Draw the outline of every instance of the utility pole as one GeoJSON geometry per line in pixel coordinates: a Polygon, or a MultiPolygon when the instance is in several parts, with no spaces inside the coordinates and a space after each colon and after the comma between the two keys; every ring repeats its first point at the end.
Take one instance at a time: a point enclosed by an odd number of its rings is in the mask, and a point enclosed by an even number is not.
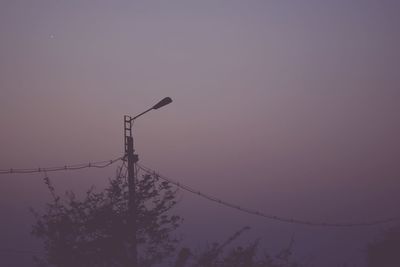
{"type": "Polygon", "coordinates": [[[132,133],[132,127],[133,121],[130,116],[124,115],[124,124],[125,154],[127,159],[128,165],[128,215],[129,235],[131,239],[131,243],[129,248],[130,252],[129,255],[132,257],[128,259],[131,264],[128,263],[128,266],[138,267],[137,254],[137,239],[136,234],[137,230],[136,211],[135,191],[136,169],[136,163],[138,160],[138,155],[134,154],[134,149],[132,133]]]}
{"type": "Polygon", "coordinates": [[[155,110],[172,102],[172,98],[166,97],[160,101],[155,105],[151,108],[145,111],[134,117],[131,117],[127,115],[124,116],[124,142],[125,156],[128,162],[128,217],[129,233],[128,233],[132,240],[129,248],[130,252],[129,262],[128,260],[127,266],[134,267],[138,267],[137,234],[137,208],[135,187],[136,179],[137,179],[136,164],[138,161],[138,155],[134,153],[134,145],[132,133],[132,128],[134,120],[146,113],[154,109],[155,110]]]}

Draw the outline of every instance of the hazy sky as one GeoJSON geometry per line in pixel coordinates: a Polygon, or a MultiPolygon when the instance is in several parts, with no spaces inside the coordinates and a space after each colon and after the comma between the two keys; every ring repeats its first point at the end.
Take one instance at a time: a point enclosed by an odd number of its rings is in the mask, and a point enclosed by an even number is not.
{"type": "MultiPolygon", "coordinates": [[[[400,160],[400,30],[399,1],[342,0],[264,1],[87,1],[1,0],[0,5],[0,169],[48,166],[112,159],[123,154],[123,114],[136,115],[167,95],[175,100],[171,105],[148,114],[136,122],[134,128],[136,147],[142,163],[186,184],[230,201],[276,215],[321,221],[363,221],[398,215],[400,160]]],[[[324,253],[331,254],[333,266],[345,261],[359,263],[366,243],[386,227],[345,230],[314,229],[281,224],[227,210],[185,193],[178,209],[186,219],[184,230],[187,239],[201,246],[204,242],[226,237],[244,225],[254,226],[251,235],[263,238],[266,247],[277,248],[285,245],[294,232],[300,257],[319,264],[324,253]],[[210,230],[215,235],[198,234],[210,230]]],[[[0,211],[4,217],[0,233],[1,247],[30,247],[28,206],[40,207],[47,198],[41,175],[9,175],[0,177],[0,211]]],[[[101,188],[116,169],[112,167],[104,172],[94,171],[59,173],[50,175],[59,190],[85,188],[92,184],[101,188]]],[[[16,256],[0,255],[9,259],[16,256]]]]}

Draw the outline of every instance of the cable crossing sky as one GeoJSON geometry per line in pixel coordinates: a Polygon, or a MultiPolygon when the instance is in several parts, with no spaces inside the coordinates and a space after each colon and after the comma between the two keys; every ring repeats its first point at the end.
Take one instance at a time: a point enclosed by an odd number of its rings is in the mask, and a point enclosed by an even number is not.
{"type": "Polygon", "coordinates": [[[49,172],[59,171],[72,170],[78,170],[88,168],[104,168],[109,166],[122,159],[124,157],[118,157],[118,158],[106,161],[102,161],[85,163],[80,164],[68,165],[61,166],[57,167],[37,168],[32,168],[16,169],[12,168],[8,169],[0,169],[0,174],[27,173],[49,172]]]}
{"type": "MultiPolygon", "coordinates": [[[[303,220],[292,218],[276,216],[238,205],[218,198],[202,192],[162,175],[151,169],[141,164],[136,164],[138,168],[148,174],[156,176],[186,191],[199,196],[205,199],[235,210],[252,215],[286,223],[303,225],[325,227],[330,227],[345,228],[352,227],[371,226],[385,224],[400,220],[400,217],[394,217],[378,220],[354,222],[322,222],[303,220]]],[[[37,168],[30,168],[16,169],[12,168],[8,169],[0,169],[0,174],[10,174],[43,173],[59,171],[74,170],[78,170],[88,168],[105,168],[125,158],[123,157],[119,157],[111,160],[70,165],[66,165],[57,167],[37,168]]],[[[119,175],[120,175],[125,164],[120,167],[119,175]]]]}
{"type": "Polygon", "coordinates": [[[400,217],[393,217],[379,220],[358,222],[350,223],[352,222],[339,222],[335,223],[329,222],[321,222],[302,220],[291,218],[287,218],[268,214],[255,210],[240,206],[230,202],[225,201],[216,197],[203,193],[197,190],[182,184],[159,174],[153,170],[140,164],[137,164],[140,169],[149,174],[154,175],[184,190],[208,200],[219,204],[229,208],[235,209],[242,212],[253,215],[266,218],[272,220],[288,223],[312,226],[327,227],[333,227],[342,228],[367,226],[371,226],[385,224],[392,222],[399,221],[400,217]]]}

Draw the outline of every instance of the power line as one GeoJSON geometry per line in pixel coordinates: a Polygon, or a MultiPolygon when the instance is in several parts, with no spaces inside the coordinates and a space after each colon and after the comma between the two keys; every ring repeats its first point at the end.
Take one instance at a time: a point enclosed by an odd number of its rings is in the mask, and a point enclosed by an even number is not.
{"type": "Polygon", "coordinates": [[[72,170],[78,170],[86,168],[104,168],[109,166],[113,164],[118,161],[123,159],[123,157],[118,157],[118,158],[106,161],[102,161],[85,163],[80,164],[68,165],[61,166],[57,167],[37,168],[30,168],[16,169],[12,168],[8,169],[0,169],[0,174],[19,174],[23,173],[24,174],[30,173],[51,172],[59,171],[72,170]]]}
{"type": "MultiPolygon", "coordinates": [[[[349,227],[370,226],[389,223],[400,220],[400,217],[395,217],[379,220],[350,223],[346,222],[342,223],[320,222],[303,220],[278,216],[264,213],[257,210],[250,209],[218,198],[200,191],[161,175],[157,173],[153,170],[140,164],[137,164],[138,168],[150,174],[153,174],[162,179],[184,190],[208,200],[230,208],[238,210],[245,213],[273,220],[287,223],[313,226],[330,227],[349,227]]],[[[118,158],[106,161],[101,161],[70,165],[66,165],[58,167],[38,168],[12,169],[0,169],[0,174],[16,174],[21,173],[25,174],[29,173],[50,172],[70,170],[78,170],[86,168],[104,168],[109,166],[120,160],[123,160],[124,157],[118,157],[118,158]]],[[[120,176],[124,165],[119,169],[119,176],[120,176]]]]}
{"type": "Polygon", "coordinates": [[[210,201],[214,202],[229,208],[235,209],[242,212],[253,215],[266,218],[272,220],[288,223],[312,226],[327,227],[342,227],[340,228],[350,227],[371,226],[390,223],[390,222],[399,221],[400,217],[394,217],[385,219],[370,221],[354,222],[356,223],[342,222],[335,223],[329,222],[320,222],[303,220],[291,218],[277,216],[268,214],[255,210],[240,206],[235,204],[201,192],[195,189],[175,181],[167,177],[161,175],[157,173],[153,170],[140,164],[137,164],[140,169],[149,174],[155,175],[160,178],[182,189],[199,196],[210,201]]]}

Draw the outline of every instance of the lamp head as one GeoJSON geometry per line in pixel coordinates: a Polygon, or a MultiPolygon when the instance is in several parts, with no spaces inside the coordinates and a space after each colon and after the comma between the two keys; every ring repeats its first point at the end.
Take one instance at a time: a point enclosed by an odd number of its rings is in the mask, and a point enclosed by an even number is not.
{"type": "Polygon", "coordinates": [[[162,107],[171,103],[172,101],[172,99],[170,97],[166,97],[160,101],[155,105],[154,105],[152,109],[158,109],[162,107]]]}

